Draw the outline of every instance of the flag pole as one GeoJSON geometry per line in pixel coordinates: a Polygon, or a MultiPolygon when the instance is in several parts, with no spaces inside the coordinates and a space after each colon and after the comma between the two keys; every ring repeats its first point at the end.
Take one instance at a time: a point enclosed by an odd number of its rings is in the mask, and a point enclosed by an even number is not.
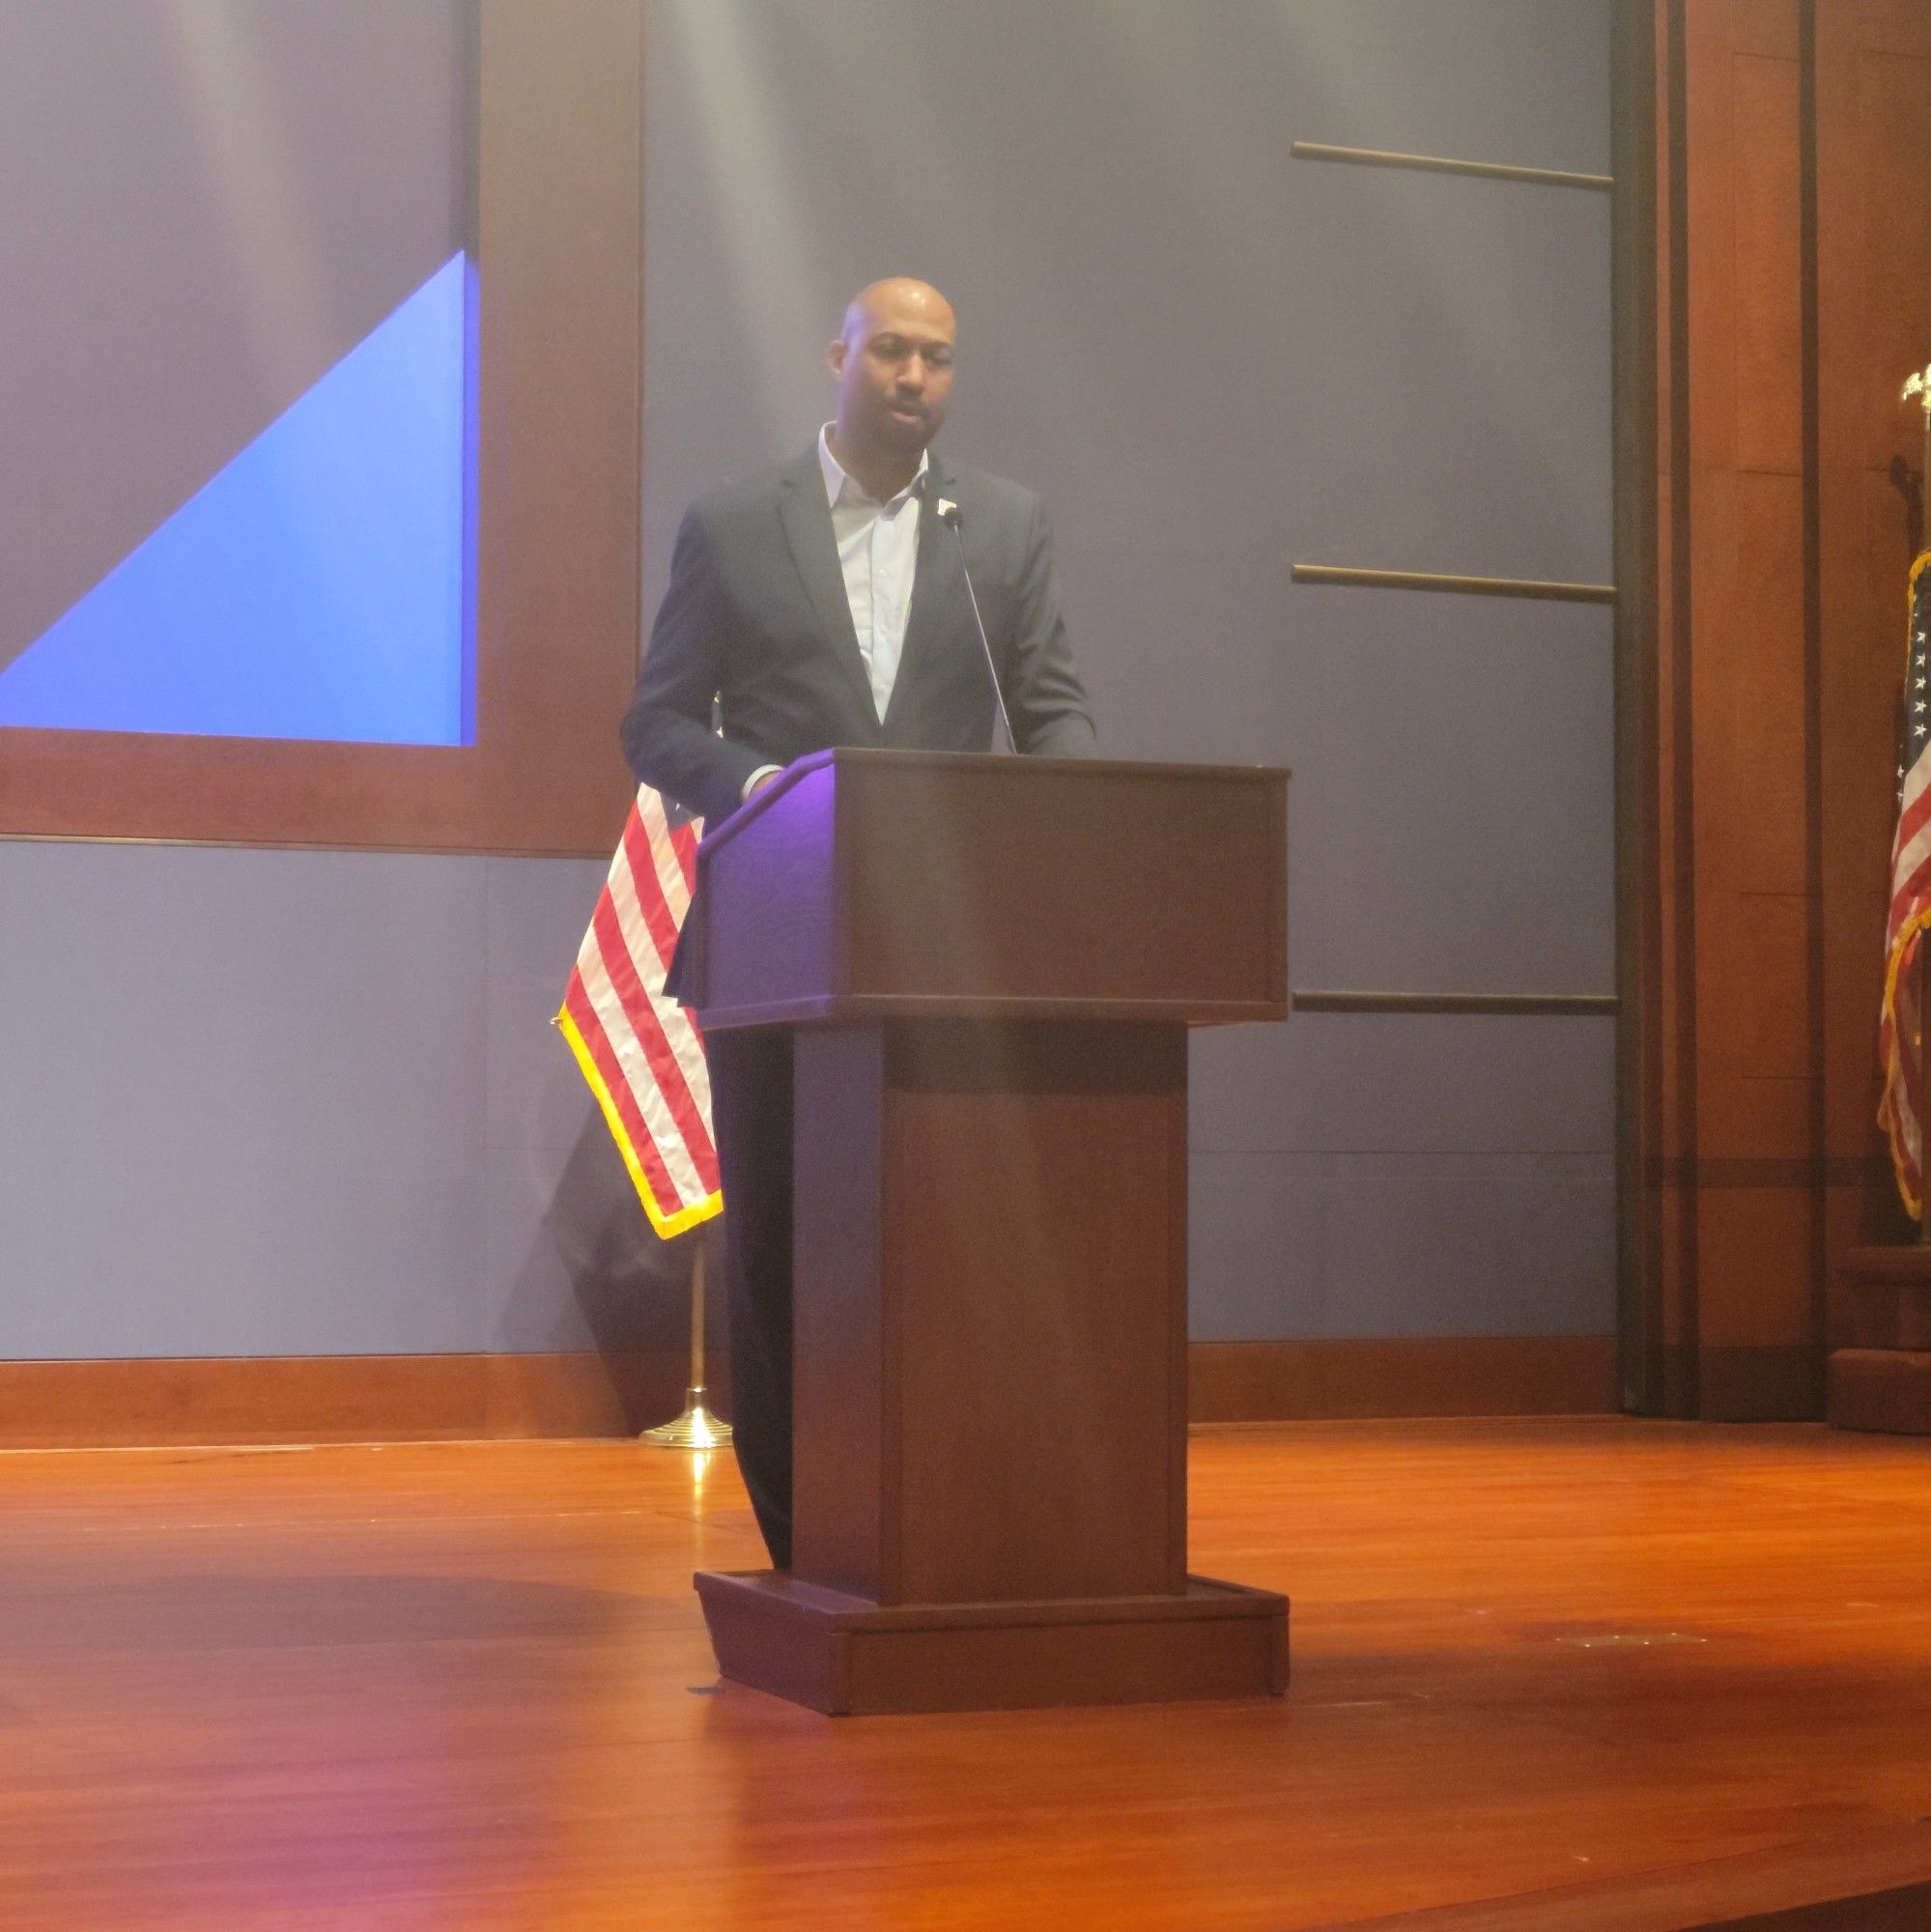
{"type": "Polygon", "coordinates": [[[705,1451],[731,1443],[731,1426],[709,1411],[706,1406],[705,1370],[705,1300],[707,1241],[700,1232],[695,1245],[691,1281],[691,1363],[684,1410],[673,1420],[642,1432],[639,1440],[653,1446],[705,1451]]]}
{"type": "Polygon", "coordinates": [[[1931,492],[1931,364],[1913,373],[1904,382],[1900,395],[1900,404],[1915,400],[1919,403],[1922,438],[1917,504],[1917,522],[1915,550],[1920,553],[1931,544],[1931,501],[1927,501],[1927,492],[1931,492]]]}

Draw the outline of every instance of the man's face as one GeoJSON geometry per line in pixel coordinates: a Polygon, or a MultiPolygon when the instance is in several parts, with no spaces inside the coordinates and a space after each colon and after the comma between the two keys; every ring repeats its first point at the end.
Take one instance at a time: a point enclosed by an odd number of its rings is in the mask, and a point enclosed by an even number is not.
{"type": "Polygon", "coordinates": [[[945,417],[951,388],[955,325],[949,303],[924,284],[903,283],[869,292],[853,306],[841,336],[832,344],[827,356],[838,387],[838,425],[846,443],[915,458],[932,440],[945,417]]]}

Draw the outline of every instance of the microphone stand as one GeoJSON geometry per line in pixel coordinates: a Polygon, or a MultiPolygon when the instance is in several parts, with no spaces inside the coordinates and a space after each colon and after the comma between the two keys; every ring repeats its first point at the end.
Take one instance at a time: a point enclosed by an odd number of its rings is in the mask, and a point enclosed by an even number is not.
{"type": "Polygon", "coordinates": [[[935,502],[935,515],[952,530],[957,547],[959,561],[984,660],[1008,751],[1016,753],[1017,746],[1006,701],[964,552],[960,511],[956,501],[941,497],[935,502]]]}

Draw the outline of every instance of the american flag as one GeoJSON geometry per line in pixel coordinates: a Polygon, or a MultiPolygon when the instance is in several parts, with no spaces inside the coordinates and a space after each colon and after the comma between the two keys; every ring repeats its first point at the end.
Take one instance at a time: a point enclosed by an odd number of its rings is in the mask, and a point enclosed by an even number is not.
{"type": "Polygon", "coordinates": [[[639,791],[567,986],[558,1023],[612,1133],[654,1229],[667,1238],[721,1212],[722,1195],[712,1126],[710,1085],[701,1038],[693,1015],[664,993],[665,980],[695,883],[698,821],[670,826],[661,795],[646,786],[639,791]]]}
{"type": "Polygon", "coordinates": [[[1925,1094],[1921,1044],[1924,1015],[1920,1012],[1918,952],[1921,936],[1931,924],[1931,550],[1914,563],[1909,582],[1899,813],[1893,845],[1879,1051],[1885,1084],[1877,1117],[1888,1133],[1900,1193],[1913,1216],[1921,1215],[1925,1094]]]}

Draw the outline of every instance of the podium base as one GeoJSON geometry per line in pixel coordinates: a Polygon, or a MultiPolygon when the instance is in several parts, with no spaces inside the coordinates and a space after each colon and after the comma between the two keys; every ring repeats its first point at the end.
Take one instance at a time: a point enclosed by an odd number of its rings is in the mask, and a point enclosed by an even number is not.
{"type": "Polygon", "coordinates": [[[1278,1594],[1190,1577],[1183,1596],[886,1606],[773,1571],[697,1574],[695,1579],[722,1676],[832,1716],[1231,1698],[1284,1692],[1288,1677],[1287,1599],[1278,1594]]]}

